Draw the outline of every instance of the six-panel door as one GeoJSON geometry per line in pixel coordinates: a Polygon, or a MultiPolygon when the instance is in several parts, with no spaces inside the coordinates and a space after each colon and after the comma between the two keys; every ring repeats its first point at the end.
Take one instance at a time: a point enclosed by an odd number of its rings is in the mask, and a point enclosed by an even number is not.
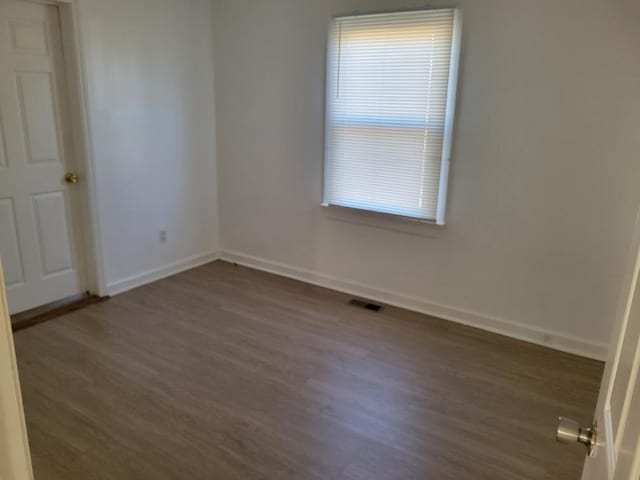
{"type": "Polygon", "coordinates": [[[13,0],[0,0],[0,255],[4,263],[10,311],[16,313],[82,292],[85,287],[75,187],[64,182],[65,173],[74,170],[69,126],[66,84],[57,7],[13,0]]]}

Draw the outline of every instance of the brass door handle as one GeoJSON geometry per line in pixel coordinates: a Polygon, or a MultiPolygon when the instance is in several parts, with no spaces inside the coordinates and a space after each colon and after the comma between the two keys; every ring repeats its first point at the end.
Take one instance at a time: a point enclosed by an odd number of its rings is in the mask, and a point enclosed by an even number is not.
{"type": "Polygon", "coordinates": [[[67,173],[64,178],[65,182],[71,184],[75,184],[78,182],[79,178],[77,174],[75,173],[70,173],[72,172],[68,173],[67,173]]]}

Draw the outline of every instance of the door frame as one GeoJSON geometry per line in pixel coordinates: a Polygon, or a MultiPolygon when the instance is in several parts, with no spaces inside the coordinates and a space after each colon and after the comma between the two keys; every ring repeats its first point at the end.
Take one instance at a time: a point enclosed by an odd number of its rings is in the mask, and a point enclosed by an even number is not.
{"type": "Polygon", "coordinates": [[[0,258],[0,456],[4,459],[0,464],[0,478],[22,480],[33,480],[33,475],[30,451],[25,419],[23,411],[23,404],[14,346],[12,330],[5,291],[2,264],[0,258]]]}
{"type": "Polygon", "coordinates": [[[87,288],[93,294],[100,296],[108,295],[101,242],[97,189],[97,180],[94,159],[95,151],[89,115],[89,102],[86,89],[87,79],[85,68],[85,55],[80,24],[80,2],[76,0],[18,0],[25,2],[52,5],[58,8],[59,13],[62,47],[64,55],[65,77],[67,85],[67,97],[71,134],[73,161],[82,181],[77,185],[78,191],[75,199],[80,202],[79,208],[80,216],[79,220],[82,239],[82,250],[87,288]]]}

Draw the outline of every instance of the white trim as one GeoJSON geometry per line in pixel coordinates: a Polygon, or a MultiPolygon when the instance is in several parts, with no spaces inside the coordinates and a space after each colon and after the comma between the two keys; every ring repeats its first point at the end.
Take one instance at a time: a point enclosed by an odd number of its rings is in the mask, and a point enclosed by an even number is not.
{"type": "Polygon", "coordinates": [[[373,211],[359,210],[333,205],[322,205],[321,210],[325,217],[330,220],[346,222],[352,224],[357,224],[375,228],[382,229],[431,238],[438,238],[444,233],[445,226],[438,225],[432,221],[419,220],[414,218],[397,216],[373,211]]]}
{"type": "Polygon", "coordinates": [[[23,409],[23,405],[11,325],[5,292],[5,286],[1,261],[0,262],[0,459],[0,478],[8,480],[33,480],[33,475],[28,438],[23,409]]]}
{"type": "Polygon", "coordinates": [[[58,6],[65,59],[67,64],[68,94],[70,102],[78,102],[71,109],[71,119],[75,126],[74,140],[77,152],[75,160],[84,175],[84,182],[81,192],[83,207],[82,231],[84,238],[84,251],[89,291],[101,296],[107,293],[100,229],[96,171],[94,162],[95,151],[89,114],[89,101],[87,93],[87,77],[84,60],[86,56],[83,45],[79,11],[80,3],[76,0],[55,0],[58,6]]]}
{"type": "Polygon", "coordinates": [[[614,446],[613,419],[612,421],[611,406],[608,400],[604,409],[603,416],[604,426],[602,427],[598,425],[598,428],[605,428],[605,439],[609,439],[611,441],[605,442],[604,449],[605,447],[607,458],[607,470],[608,478],[613,478],[615,467],[617,461],[616,454],[616,450],[614,446]]]}
{"type": "Polygon", "coordinates": [[[332,155],[331,142],[329,138],[330,124],[330,120],[333,115],[333,104],[331,87],[332,85],[332,79],[335,73],[335,60],[333,53],[335,47],[333,30],[335,19],[331,19],[329,23],[327,36],[326,57],[325,87],[324,110],[325,115],[324,130],[324,147],[323,170],[323,205],[329,205],[329,182],[331,167],[329,159],[332,155]]]}
{"type": "Polygon", "coordinates": [[[462,24],[462,11],[457,7],[454,11],[454,21],[451,52],[447,103],[446,107],[440,178],[436,215],[436,224],[441,226],[445,225],[446,208],[449,177],[450,162],[454,129],[455,116],[458,82],[458,76],[461,46],[462,24]]]}
{"type": "Polygon", "coordinates": [[[378,301],[387,304],[488,331],[531,343],[602,361],[607,357],[608,345],[563,334],[559,332],[529,326],[509,320],[494,317],[468,310],[441,304],[391,291],[347,280],[237,252],[225,250],[219,256],[223,260],[338,291],[378,301]]]}
{"type": "Polygon", "coordinates": [[[220,259],[220,253],[217,251],[197,255],[153,269],[107,284],[107,294],[113,296],[133,289],[171,276],[212,262],[220,259]]]}
{"type": "MultiPolygon", "coordinates": [[[[636,294],[640,272],[640,252],[636,257],[635,266],[623,319],[623,325],[617,347],[616,355],[614,362],[613,371],[617,372],[629,330],[629,323],[631,321],[631,312],[636,300],[636,294]]],[[[627,419],[629,414],[636,386],[637,379],[640,368],[640,345],[638,345],[634,360],[632,364],[626,394],[620,414],[620,419],[627,419]]],[[[627,422],[621,420],[615,438],[611,436],[608,446],[614,452],[618,452],[622,447],[621,443],[624,437],[625,431],[627,426],[627,422]]],[[[607,395],[607,405],[610,406],[616,379],[614,378],[610,383],[607,395]]],[[[613,457],[615,460],[615,453],[613,453],[613,457]]]]}

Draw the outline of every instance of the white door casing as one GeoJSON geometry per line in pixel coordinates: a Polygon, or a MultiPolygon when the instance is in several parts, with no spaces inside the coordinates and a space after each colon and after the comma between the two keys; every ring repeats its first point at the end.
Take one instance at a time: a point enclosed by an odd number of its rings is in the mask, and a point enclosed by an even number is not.
{"type": "Polygon", "coordinates": [[[71,135],[67,92],[58,7],[15,0],[0,0],[0,255],[4,262],[10,313],[16,313],[79,293],[87,289],[82,249],[77,188],[64,183],[65,173],[76,170],[71,135]]]}
{"type": "Polygon", "coordinates": [[[12,333],[5,292],[2,265],[0,260],[0,460],[0,479],[27,480],[33,480],[33,476],[26,424],[24,416],[22,398],[14,347],[12,333]]]}
{"type": "Polygon", "coordinates": [[[624,290],[621,297],[618,318],[605,371],[595,415],[598,431],[597,447],[592,457],[587,457],[582,480],[638,480],[640,476],[640,385],[639,381],[640,362],[640,213],[636,225],[630,263],[624,290]]]}

